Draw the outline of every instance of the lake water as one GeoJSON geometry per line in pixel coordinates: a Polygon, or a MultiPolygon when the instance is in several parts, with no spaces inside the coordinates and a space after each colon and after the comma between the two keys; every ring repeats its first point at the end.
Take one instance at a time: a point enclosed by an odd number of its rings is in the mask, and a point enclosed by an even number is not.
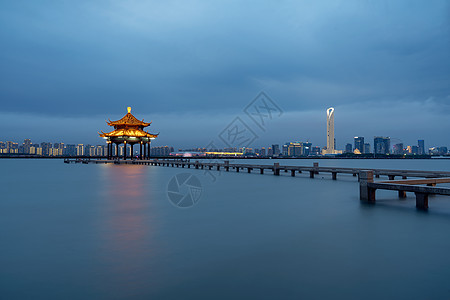
{"type": "MultiPolygon", "coordinates": [[[[450,299],[450,197],[438,196],[430,197],[430,209],[426,212],[416,210],[414,194],[408,194],[407,200],[399,200],[395,192],[378,191],[375,206],[360,202],[357,180],[350,175],[338,175],[337,182],[322,173],[312,180],[307,173],[293,178],[283,171],[280,176],[253,174],[160,167],[138,166],[63,164],[62,160],[4,160],[0,161],[0,242],[0,299],[450,299]],[[201,194],[198,202],[190,208],[179,208],[169,200],[167,191],[170,180],[179,173],[194,175],[201,182],[201,194]]],[[[437,170],[450,170],[450,160],[318,160],[320,166],[437,170]]],[[[282,165],[312,165],[313,160],[279,160],[282,165]]],[[[272,160],[252,161],[256,163],[273,164],[272,160]]]]}

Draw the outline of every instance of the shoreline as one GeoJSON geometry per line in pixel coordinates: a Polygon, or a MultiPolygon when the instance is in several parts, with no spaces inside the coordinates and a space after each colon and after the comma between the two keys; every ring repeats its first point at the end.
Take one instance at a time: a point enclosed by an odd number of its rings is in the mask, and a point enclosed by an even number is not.
{"type": "MultiPolygon", "coordinates": [[[[215,159],[252,160],[256,159],[267,160],[290,160],[303,159],[312,160],[335,159],[349,159],[366,160],[391,159],[404,160],[402,159],[423,160],[450,159],[450,156],[437,156],[425,155],[421,156],[407,155],[396,155],[356,156],[349,156],[316,156],[294,157],[256,157],[248,156],[244,157],[238,156],[237,157],[231,156],[208,156],[210,157],[200,156],[183,157],[177,156],[167,156],[149,157],[152,159],[185,159],[196,160],[215,159]]],[[[0,154],[0,159],[107,159],[107,156],[38,156],[34,155],[0,154]]],[[[131,161],[131,158],[126,159],[131,161]]]]}

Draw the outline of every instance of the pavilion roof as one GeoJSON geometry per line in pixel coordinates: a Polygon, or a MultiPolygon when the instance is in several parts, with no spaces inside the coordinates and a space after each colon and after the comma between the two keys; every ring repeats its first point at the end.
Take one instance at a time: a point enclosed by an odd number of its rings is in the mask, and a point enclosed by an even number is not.
{"type": "Polygon", "coordinates": [[[99,133],[100,137],[120,137],[124,136],[131,137],[142,137],[155,138],[159,135],[157,134],[152,134],[140,129],[136,129],[132,128],[133,129],[127,129],[124,128],[120,129],[116,129],[108,133],[103,132],[99,133]]]}
{"type": "Polygon", "coordinates": [[[145,127],[150,126],[151,122],[150,123],[144,122],[144,120],[141,121],[136,118],[132,113],[131,115],[131,107],[127,107],[128,113],[122,118],[120,120],[114,121],[108,120],[110,121],[106,123],[110,126],[127,125],[137,126],[141,126],[145,127]]]}

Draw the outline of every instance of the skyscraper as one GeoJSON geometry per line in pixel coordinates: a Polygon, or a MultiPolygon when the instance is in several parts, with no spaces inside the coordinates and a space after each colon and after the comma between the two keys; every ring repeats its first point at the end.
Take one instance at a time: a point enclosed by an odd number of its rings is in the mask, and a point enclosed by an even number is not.
{"type": "Polygon", "coordinates": [[[289,143],[287,143],[283,145],[282,148],[282,155],[284,156],[288,156],[288,147],[289,143]]]}
{"type": "Polygon", "coordinates": [[[50,150],[52,147],[52,143],[46,142],[42,142],[41,145],[42,151],[42,155],[44,156],[48,156],[50,155],[50,151],[52,150],[50,150]]]}
{"type": "Polygon", "coordinates": [[[347,142],[345,149],[345,153],[352,153],[353,151],[353,149],[352,144],[348,143],[347,142]]]}
{"type": "Polygon", "coordinates": [[[418,140],[418,153],[419,155],[423,155],[426,154],[425,151],[424,140],[418,140]]]}
{"type": "Polygon", "coordinates": [[[30,153],[31,140],[29,139],[25,139],[23,145],[24,152],[23,153],[27,154],[31,154],[30,153]]]}
{"type": "Polygon", "coordinates": [[[280,155],[280,148],[278,144],[273,144],[272,147],[273,155],[276,156],[280,155]]]}
{"type": "Polygon", "coordinates": [[[298,157],[303,155],[303,143],[301,142],[292,142],[288,144],[288,156],[293,157],[298,157]]]}
{"type": "Polygon", "coordinates": [[[334,126],[334,109],[335,108],[331,107],[327,109],[327,146],[322,151],[322,155],[331,154],[342,154],[342,151],[337,151],[335,148],[334,126]]]}
{"type": "Polygon", "coordinates": [[[331,107],[327,109],[327,149],[326,153],[329,154],[333,154],[335,149],[334,127],[334,109],[335,108],[331,107]]]}
{"type": "Polygon", "coordinates": [[[364,153],[364,137],[354,137],[354,148],[355,150],[358,149],[360,153],[364,153]]]}
{"type": "Polygon", "coordinates": [[[401,155],[399,154],[404,154],[404,147],[403,143],[398,143],[393,146],[393,153],[396,154],[401,155]]]}
{"type": "Polygon", "coordinates": [[[304,142],[306,143],[303,143],[303,155],[308,156],[310,155],[312,147],[312,143],[308,142],[304,142]]]}
{"type": "Polygon", "coordinates": [[[390,137],[374,137],[374,153],[377,154],[389,154],[390,152],[390,137]]]}

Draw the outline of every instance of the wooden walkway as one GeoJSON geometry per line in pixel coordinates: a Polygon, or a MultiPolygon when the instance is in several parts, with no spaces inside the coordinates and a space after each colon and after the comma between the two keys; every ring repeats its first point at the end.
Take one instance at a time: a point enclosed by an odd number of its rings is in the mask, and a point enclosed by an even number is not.
{"type": "MultiPolygon", "coordinates": [[[[320,167],[316,161],[312,166],[295,166],[281,165],[277,163],[270,165],[244,164],[240,163],[230,165],[229,161],[219,162],[203,162],[195,161],[195,162],[175,160],[99,160],[65,159],[64,163],[83,163],[106,164],[112,163],[117,164],[131,164],[144,165],[161,166],[183,168],[189,168],[215,170],[219,171],[222,170],[228,171],[233,170],[237,172],[244,171],[251,173],[256,170],[263,175],[265,171],[269,171],[278,176],[281,172],[290,173],[291,176],[295,176],[296,174],[305,172],[309,174],[311,178],[318,174],[326,173],[331,174],[333,180],[337,180],[337,174],[350,174],[357,177],[361,171],[367,170],[367,168],[353,168],[331,167],[320,167]]],[[[398,177],[405,179],[410,177],[423,178],[435,178],[450,177],[450,172],[442,171],[403,170],[387,169],[372,169],[374,177],[387,176],[391,181],[398,177]]]]}
{"type": "Polygon", "coordinates": [[[361,168],[319,167],[318,163],[314,161],[313,166],[284,166],[277,163],[270,165],[246,164],[241,163],[231,164],[227,161],[219,162],[195,162],[176,160],[101,160],[65,159],[64,163],[119,164],[145,165],[180,168],[188,168],[219,171],[224,170],[228,172],[233,169],[235,172],[246,171],[249,173],[256,171],[260,174],[264,174],[266,171],[271,172],[274,176],[279,176],[281,172],[287,173],[293,177],[304,172],[308,174],[310,178],[314,178],[318,174],[322,174],[326,173],[331,174],[331,179],[336,180],[338,174],[350,174],[358,178],[360,185],[360,199],[375,203],[375,191],[380,189],[397,191],[400,198],[406,198],[406,192],[414,192],[416,196],[416,207],[420,209],[428,209],[428,196],[433,194],[446,195],[450,196],[450,188],[438,188],[435,184],[444,183],[450,183],[450,172],[442,171],[405,170],[385,169],[373,169],[369,170],[361,168]],[[390,181],[374,181],[374,177],[378,178],[385,175],[390,181]],[[403,180],[395,180],[395,177],[401,177],[403,180]],[[412,177],[421,179],[406,179],[412,177]]]}
{"type": "Polygon", "coordinates": [[[450,188],[435,187],[438,183],[450,183],[450,178],[445,178],[423,179],[382,181],[374,182],[373,177],[374,171],[370,170],[360,171],[360,199],[365,200],[371,203],[375,203],[376,199],[376,190],[380,189],[397,191],[399,198],[406,198],[406,192],[414,192],[416,197],[416,208],[423,210],[428,210],[428,203],[429,195],[443,195],[450,196],[450,188]]]}

